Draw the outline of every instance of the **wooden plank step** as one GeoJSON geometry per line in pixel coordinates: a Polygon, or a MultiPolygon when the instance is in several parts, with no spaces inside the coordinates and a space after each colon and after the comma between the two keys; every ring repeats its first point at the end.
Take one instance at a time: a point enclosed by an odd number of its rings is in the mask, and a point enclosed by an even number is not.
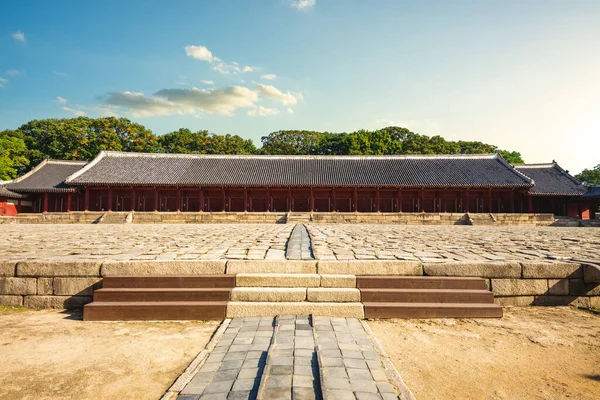
{"type": "Polygon", "coordinates": [[[365,318],[465,318],[502,318],[502,307],[494,304],[481,304],[473,303],[469,304],[459,303],[394,303],[364,302],[365,318]]]}
{"type": "Polygon", "coordinates": [[[493,293],[487,290],[455,289],[364,289],[361,290],[361,298],[362,302],[401,303],[494,303],[493,293]]]}
{"type": "Polygon", "coordinates": [[[94,301],[107,302],[118,302],[167,301],[229,301],[232,288],[103,288],[94,291],[94,301]]]}
{"type": "Polygon", "coordinates": [[[103,288],[233,288],[235,285],[235,275],[157,275],[137,276],[114,275],[103,277],[103,288]]]}
{"type": "Polygon", "coordinates": [[[477,277],[440,277],[418,276],[357,276],[357,288],[387,288],[410,289],[470,289],[474,290],[479,289],[488,289],[484,279],[477,277]]]}
{"type": "Polygon", "coordinates": [[[87,304],[84,308],[84,312],[83,317],[84,321],[118,321],[141,320],[220,320],[225,318],[227,310],[227,302],[212,302],[94,302],[87,304]]]}

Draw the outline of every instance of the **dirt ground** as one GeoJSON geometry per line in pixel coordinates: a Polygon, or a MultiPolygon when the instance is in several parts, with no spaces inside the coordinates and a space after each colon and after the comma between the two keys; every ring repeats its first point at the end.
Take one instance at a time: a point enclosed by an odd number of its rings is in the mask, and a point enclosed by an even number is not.
{"type": "Polygon", "coordinates": [[[378,339],[393,360],[400,374],[417,399],[591,399],[600,399],[600,316],[570,307],[538,307],[512,308],[506,307],[504,317],[500,319],[455,320],[449,319],[425,320],[379,320],[369,322],[378,339]]]}
{"type": "Polygon", "coordinates": [[[82,322],[80,314],[72,314],[54,310],[28,311],[0,308],[0,399],[159,399],[178,376],[204,347],[218,326],[217,321],[203,322],[82,322]]]}

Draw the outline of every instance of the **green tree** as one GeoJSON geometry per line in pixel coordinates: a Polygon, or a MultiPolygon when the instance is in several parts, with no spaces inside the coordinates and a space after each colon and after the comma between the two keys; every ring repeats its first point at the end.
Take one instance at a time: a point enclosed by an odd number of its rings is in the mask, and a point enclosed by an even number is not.
{"type": "Polygon", "coordinates": [[[0,180],[9,180],[15,178],[23,172],[24,168],[29,165],[29,160],[27,157],[27,148],[20,132],[12,130],[5,130],[0,132],[0,180]]]}
{"type": "Polygon", "coordinates": [[[240,136],[227,134],[223,135],[212,134],[205,130],[194,132],[186,128],[182,128],[177,131],[168,133],[159,137],[159,144],[167,153],[198,154],[256,154],[256,149],[252,141],[248,139],[244,139],[240,136]]]}
{"type": "Polygon", "coordinates": [[[270,134],[261,138],[262,144],[261,153],[275,155],[308,155],[321,154],[320,145],[323,134],[319,132],[309,131],[285,130],[270,133],[270,134]]]}
{"type": "Polygon", "coordinates": [[[575,177],[581,181],[588,183],[599,184],[600,184],[600,164],[591,169],[584,169],[581,173],[576,175],[575,177]]]}

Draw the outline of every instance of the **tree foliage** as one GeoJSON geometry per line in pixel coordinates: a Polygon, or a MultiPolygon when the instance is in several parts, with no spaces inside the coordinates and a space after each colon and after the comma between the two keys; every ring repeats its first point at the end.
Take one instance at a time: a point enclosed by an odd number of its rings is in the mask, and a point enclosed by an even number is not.
{"type": "Polygon", "coordinates": [[[16,129],[0,132],[0,179],[9,179],[22,174],[46,158],[73,160],[91,160],[102,150],[133,152],[151,152],[210,154],[260,154],[283,155],[379,155],[402,154],[465,154],[500,153],[509,163],[522,163],[521,153],[499,149],[495,146],[475,141],[448,141],[440,136],[431,137],[415,133],[405,128],[393,126],[373,131],[363,130],[347,133],[338,133],[296,130],[281,130],[262,137],[262,147],[258,150],[251,140],[230,134],[220,135],[201,130],[195,132],[185,128],[159,136],[143,126],[124,118],[100,118],[78,117],[80,118],[33,120],[16,129]]]}
{"type": "Polygon", "coordinates": [[[592,169],[585,169],[579,174],[575,176],[579,180],[587,183],[600,184],[600,164],[596,166],[592,169]]]}

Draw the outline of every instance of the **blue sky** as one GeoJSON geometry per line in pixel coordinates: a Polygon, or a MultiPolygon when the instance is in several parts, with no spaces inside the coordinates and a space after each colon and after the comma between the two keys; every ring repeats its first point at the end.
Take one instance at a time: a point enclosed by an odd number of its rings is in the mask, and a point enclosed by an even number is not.
{"type": "Polygon", "coordinates": [[[15,128],[32,119],[57,117],[118,115],[130,118],[161,134],[183,127],[237,134],[260,143],[260,137],[278,129],[328,130],[338,132],[398,125],[429,136],[438,134],[450,140],[479,140],[521,152],[528,163],[556,160],[573,174],[600,163],[600,1],[507,0],[503,1],[348,1],[334,0],[188,1],[112,1],[92,2],[70,1],[49,2],[23,1],[4,3],[0,15],[0,129],[15,128]]]}

